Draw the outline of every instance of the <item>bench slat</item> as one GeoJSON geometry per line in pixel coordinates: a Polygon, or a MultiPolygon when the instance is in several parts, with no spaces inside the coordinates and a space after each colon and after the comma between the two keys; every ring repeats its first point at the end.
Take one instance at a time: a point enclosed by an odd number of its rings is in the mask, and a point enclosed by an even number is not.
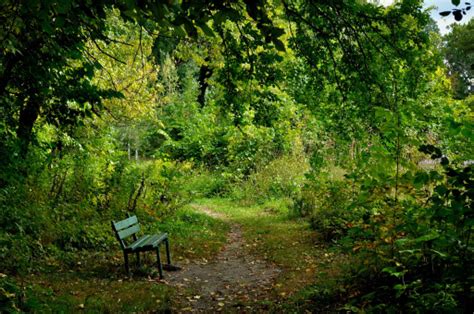
{"type": "Polygon", "coordinates": [[[143,248],[151,248],[155,247],[165,239],[166,239],[168,234],[164,233],[162,234],[146,235],[142,237],[133,243],[129,245],[126,249],[132,251],[139,250],[143,248]]]}
{"type": "Polygon", "coordinates": [[[127,249],[134,250],[139,247],[141,247],[144,242],[147,241],[150,236],[151,235],[145,235],[139,239],[128,246],[127,249]]]}
{"type": "Polygon", "coordinates": [[[149,246],[153,247],[160,243],[161,242],[165,239],[167,238],[167,234],[165,233],[157,235],[158,234],[156,234],[151,237],[144,243],[143,242],[143,247],[149,246]]]}
{"type": "Polygon", "coordinates": [[[117,232],[118,235],[120,239],[124,239],[140,231],[140,226],[139,224],[135,224],[129,228],[125,229],[122,230],[117,232]]]}
{"type": "Polygon", "coordinates": [[[114,222],[114,226],[117,232],[118,231],[119,231],[127,228],[139,222],[136,216],[132,216],[124,220],[122,220],[118,222],[114,222]]]}

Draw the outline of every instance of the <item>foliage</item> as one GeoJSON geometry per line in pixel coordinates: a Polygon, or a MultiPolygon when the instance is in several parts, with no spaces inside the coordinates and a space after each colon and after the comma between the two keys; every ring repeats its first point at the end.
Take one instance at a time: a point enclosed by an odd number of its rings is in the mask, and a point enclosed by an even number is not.
{"type": "Polygon", "coordinates": [[[193,171],[190,177],[186,182],[182,188],[190,194],[194,198],[200,198],[220,196],[229,193],[232,184],[229,179],[225,177],[221,172],[208,170],[205,168],[198,168],[193,171]]]}
{"type": "MultiPolygon", "coordinates": [[[[429,310],[435,308],[445,311],[466,310],[472,306],[472,278],[465,275],[466,264],[472,261],[473,253],[468,241],[472,232],[472,189],[473,179],[471,167],[454,167],[443,157],[443,171],[432,170],[428,173],[421,171],[416,174],[416,193],[424,193],[422,186],[428,183],[433,187],[426,202],[420,202],[413,198],[405,198],[394,212],[389,210],[389,202],[378,204],[378,211],[351,228],[350,235],[356,242],[355,248],[362,263],[355,268],[357,281],[365,288],[351,303],[356,304],[363,301],[370,310],[390,310],[401,306],[413,309],[429,310]]],[[[440,151],[424,145],[423,150],[430,153],[435,157],[441,156],[440,151]]]]}
{"type": "Polygon", "coordinates": [[[318,232],[322,236],[324,240],[328,242],[337,240],[347,235],[348,231],[353,223],[359,221],[362,215],[355,209],[349,207],[352,193],[350,186],[347,186],[347,182],[342,181],[338,182],[334,182],[322,183],[312,187],[313,194],[307,191],[299,201],[300,211],[305,211],[307,207],[311,206],[313,210],[310,214],[310,220],[312,228],[318,232]]]}
{"type": "Polygon", "coordinates": [[[474,23],[471,19],[466,25],[453,25],[451,32],[444,36],[444,43],[443,52],[447,62],[448,67],[450,71],[450,77],[452,81],[455,98],[463,99],[468,96],[472,91],[472,80],[474,76],[474,54],[473,37],[474,23]]]}
{"type": "Polygon", "coordinates": [[[236,186],[232,194],[234,198],[239,199],[246,203],[261,203],[268,199],[278,199],[291,198],[298,194],[303,184],[305,172],[309,170],[309,166],[301,146],[301,144],[296,137],[291,153],[282,155],[263,165],[248,177],[248,179],[236,186]]]}
{"type": "MultiPolygon", "coordinates": [[[[183,254],[198,257],[219,250],[225,226],[181,207],[196,197],[228,196],[254,206],[247,212],[236,206],[226,206],[258,241],[268,243],[266,254],[286,267],[291,256],[276,253],[287,233],[280,231],[289,226],[311,240],[307,222],[320,238],[350,255],[352,271],[341,287],[312,287],[324,302],[347,302],[345,310],[394,311],[403,307],[410,311],[454,311],[472,308],[472,277],[463,273],[472,263],[472,215],[473,97],[466,91],[471,75],[472,22],[456,27],[444,39],[444,47],[440,50],[440,37],[420,1],[399,1],[385,8],[368,1],[236,1],[232,2],[196,1],[157,3],[127,1],[36,1],[0,3],[0,154],[0,266],[9,274],[23,275],[39,268],[41,263],[58,259],[71,266],[75,257],[85,252],[107,251],[116,245],[110,231],[109,222],[136,213],[151,231],[164,230],[177,237],[177,249],[184,251],[188,240],[221,237],[210,245],[183,254]],[[450,83],[455,90],[455,100],[449,95],[450,83]],[[258,212],[266,219],[260,220],[253,216],[258,212]],[[287,221],[290,210],[293,221],[287,221]]],[[[2,276],[1,296],[9,310],[55,311],[47,305],[51,290],[31,291],[2,276]]],[[[458,21],[463,10],[455,0],[451,12],[458,21]]],[[[293,241],[300,234],[288,232],[293,241]]]]}
{"type": "MultiPolygon", "coordinates": [[[[128,164],[124,159],[114,162],[105,159],[105,165],[87,157],[75,155],[70,157],[65,157],[57,162],[72,168],[59,168],[59,171],[43,172],[23,193],[10,189],[2,190],[4,196],[1,201],[2,218],[1,222],[2,228],[1,238],[2,244],[2,269],[25,271],[27,268],[36,266],[29,263],[32,258],[38,259],[50,253],[55,253],[54,246],[64,251],[91,249],[96,250],[109,250],[116,244],[110,229],[110,220],[117,220],[132,212],[161,217],[172,215],[174,211],[188,201],[188,196],[181,190],[183,169],[178,165],[158,161],[139,164],[128,164]],[[21,196],[22,200],[14,200],[13,195],[21,196]],[[86,225],[83,221],[90,221],[86,225]],[[48,185],[52,182],[53,186],[48,185]]],[[[54,162],[51,167],[59,166],[54,162]]]]}

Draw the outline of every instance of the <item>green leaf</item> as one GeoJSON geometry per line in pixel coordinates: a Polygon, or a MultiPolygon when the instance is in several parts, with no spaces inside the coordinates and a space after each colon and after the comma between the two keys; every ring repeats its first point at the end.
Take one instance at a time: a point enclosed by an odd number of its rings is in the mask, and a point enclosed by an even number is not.
{"type": "Polygon", "coordinates": [[[285,46],[282,41],[279,41],[281,40],[275,38],[274,40],[273,38],[273,42],[274,44],[276,49],[283,52],[286,50],[285,46]]]}
{"type": "Polygon", "coordinates": [[[285,32],[283,28],[273,27],[272,27],[270,31],[271,35],[275,38],[282,36],[285,32]]]}
{"type": "Polygon", "coordinates": [[[52,34],[53,33],[53,29],[50,23],[46,18],[45,20],[43,20],[41,24],[43,31],[49,34],[52,34]]]}
{"type": "Polygon", "coordinates": [[[418,172],[415,176],[413,183],[416,188],[421,188],[429,181],[429,177],[427,173],[423,172],[418,172]]]}
{"type": "Polygon", "coordinates": [[[383,268],[382,271],[383,272],[385,272],[391,274],[397,271],[395,267],[385,267],[387,268],[383,268]]]}
{"type": "Polygon", "coordinates": [[[419,249],[412,249],[408,250],[400,250],[399,253],[402,254],[408,254],[412,255],[416,253],[420,253],[422,251],[419,249]]]}
{"type": "Polygon", "coordinates": [[[415,243],[416,242],[418,243],[431,241],[438,238],[439,236],[439,234],[435,232],[433,232],[422,236],[415,239],[415,243]]]}
{"type": "Polygon", "coordinates": [[[241,17],[240,13],[236,10],[231,8],[226,8],[221,11],[220,11],[213,16],[214,21],[218,24],[224,23],[225,21],[230,20],[235,22],[240,21],[241,17]]]}
{"type": "Polygon", "coordinates": [[[70,10],[71,6],[71,2],[72,1],[68,0],[57,1],[57,5],[56,9],[58,13],[63,14],[67,13],[70,10]]]}
{"type": "Polygon", "coordinates": [[[175,34],[180,37],[186,37],[187,35],[185,28],[184,29],[183,25],[178,25],[180,26],[175,26],[174,29],[175,34]]]}
{"type": "Polygon", "coordinates": [[[460,0],[451,0],[452,4],[456,6],[458,6],[460,4],[460,0]]]}
{"type": "Polygon", "coordinates": [[[401,284],[397,284],[393,287],[396,291],[396,297],[399,298],[405,291],[407,287],[408,286],[401,284]]]}
{"type": "Polygon", "coordinates": [[[440,185],[435,188],[435,192],[442,196],[444,196],[447,192],[448,190],[447,189],[444,185],[440,185]]]}
{"type": "Polygon", "coordinates": [[[444,258],[446,258],[448,255],[433,249],[430,250],[435,253],[444,258]]]}
{"type": "Polygon", "coordinates": [[[215,37],[214,31],[205,23],[199,23],[198,25],[201,29],[205,35],[209,36],[210,37],[215,37]]]}
{"type": "Polygon", "coordinates": [[[389,274],[398,278],[401,278],[407,271],[405,270],[399,271],[394,267],[387,267],[383,269],[382,268],[382,272],[385,272],[389,274]]]}

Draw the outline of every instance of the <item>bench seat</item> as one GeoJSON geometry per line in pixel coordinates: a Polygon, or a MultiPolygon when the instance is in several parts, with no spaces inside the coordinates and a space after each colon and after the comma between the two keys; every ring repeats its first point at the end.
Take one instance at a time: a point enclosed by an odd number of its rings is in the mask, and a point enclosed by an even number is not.
{"type": "Polygon", "coordinates": [[[125,250],[129,252],[134,252],[147,251],[153,248],[157,248],[159,244],[169,237],[168,236],[165,232],[161,234],[145,235],[140,238],[126,247],[125,250]]]}

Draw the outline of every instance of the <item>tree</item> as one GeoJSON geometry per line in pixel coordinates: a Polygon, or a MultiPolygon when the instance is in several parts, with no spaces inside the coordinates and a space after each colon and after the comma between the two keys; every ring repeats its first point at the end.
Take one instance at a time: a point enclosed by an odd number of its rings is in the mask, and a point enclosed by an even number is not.
{"type": "Polygon", "coordinates": [[[3,109],[2,122],[2,151],[17,145],[20,157],[24,159],[27,155],[28,147],[33,139],[33,128],[40,115],[50,124],[65,129],[94,112],[100,112],[102,105],[102,99],[120,95],[114,91],[101,89],[91,83],[91,79],[98,64],[83,57],[86,41],[90,39],[94,41],[104,37],[105,6],[101,3],[85,5],[80,2],[62,1],[4,1],[0,7],[2,21],[0,29],[0,48],[2,52],[0,59],[0,103],[3,109]]]}
{"type": "MultiPolygon", "coordinates": [[[[312,95],[324,95],[328,101],[339,104],[327,110],[332,120],[346,121],[349,128],[358,125],[363,129],[373,129],[374,108],[379,107],[392,110],[397,106],[394,96],[398,91],[394,83],[401,72],[412,84],[419,84],[415,77],[423,71],[406,71],[410,66],[417,70],[416,63],[423,55],[427,36],[419,26],[426,22],[427,15],[421,13],[421,1],[406,1],[386,10],[373,4],[362,2],[337,3],[333,2],[285,1],[275,3],[264,0],[235,2],[185,1],[172,4],[145,2],[126,2],[104,1],[85,4],[79,1],[34,1],[30,3],[8,1],[0,7],[1,15],[4,21],[0,29],[2,54],[0,58],[0,95],[3,109],[2,122],[2,151],[9,157],[18,148],[20,159],[25,159],[30,144],[34,139],[34,126],[40,120],[65,132],[94,115],[99,115],[104,107],[103,99],[124,96],[117,87],[98,83],[92,79],[95,72],[105,66],[88,52],[91,45],[101,54],[117,62],[121,62],[113,49],[107,50],[105,45],[118,41],[107,34],[108,28],[105,22],[108,8],[115,8],[122,18],[137,25],[153,38],[153,53],[157,62],[161,62],[181,44],[190,42],[206,49],[206,38],[218,37],[210,46],[220,43],[223,67],[213,69],[210,51],[201,53],[198,100],[202,108],[205,104],[205,96],[210,80],[215,79],[223,89],[223,97],[217,100],[220,107],[231,114],[237,128],[244,123],[244,115],[255,114],[255,122],[264,127],[270,125],[277,115],[280,94],[273,87],[285,87],[286,81],[280,71],[281,53],[288,45],[304,61],[312,95]],[[293,37],[286,44],[280,39],[289,35],[293,37]],[[391,68],[394,62],[405,69],[391,68]],[[344,119],[352,115],[353,120],[344,119]]],[[[414,96],[414,88],[409,95],[414,96]]]]}
{"type": "Polygon", "coordinates": [[[100,89],[90,81],[95,69],[100,68],[100,64],[85,58],[86,42],[91,41],[103,54],[115,58],[99,46],[112,41],[105,34],[106,9],[114,7],[118,9],[122,17],[149,29],[152,34],[157,35],[154,46],[156,54],[173,48],[168,39],[174,40],[188,36],[196,37],[199,29],[206,34],[212,35],[213,31],[207,24],[212,18],[216,24],[230,18],[239,18],[247,13],[255,20],[268,41],[278,43],[278,35],[264,9],[264,1],[247,1],[245,5],[207,1],[185,1],[173,4],[149,2],[111,1],[96,1],[92,3],[85,3],[81,1],[52,1],[35,0],[31,1],[3,1],[0,7],[1,24],[0,31],[1,44],[0,71],[0,97],[3,110],[2,121],[2,151],[9,151],[17,144],[21,158],[26,158],[29,145],[33,139],[33,128],[39,117],[43,116],[46,122],[62,128],[76,124],[88,116],[101,113],[103,99],[121,96],[117,91],[100,89]]]}
{"type": "Polygon", "coordinates": [[[451,32],[446,35],[445,34],[443,51],[447,64],[449,70],[454,92],[456,98],[461,99],[466,98],[469,94],[473,92],[474,68],[474,20],[470,20],[466,25],[453,24],[451,32]]]}

